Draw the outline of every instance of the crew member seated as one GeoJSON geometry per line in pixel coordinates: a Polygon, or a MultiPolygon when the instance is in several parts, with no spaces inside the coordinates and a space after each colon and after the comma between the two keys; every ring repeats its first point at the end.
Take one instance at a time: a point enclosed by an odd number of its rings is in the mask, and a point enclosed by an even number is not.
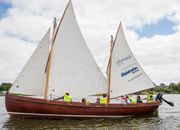
{"type": "Polygon", "coordinates": [[[147,97],[147,103],[150,103],[154,101],[153,92],[151,91],[149,91],[149,93],[147,97]]]}
{"type": "Polygon", "coordinates": [[[139,103],[143,103],[143,102],[140,96],[138,94],[136,98],[138,104],[139,103]]]}
{"type": "Polygon", "coordinates": [[[63,101],[66,102],[71,102],[72,100],[70,95],[68,94],[70,93],[65,93],[64,98],[63,96],[63,101]]]}
{"type": "Polygon", "coordinates": [[[100,98],[100,104],[102,104],[106,105],[107,103],[107,95],[105,94],[104,93],[102,98],[100,98]]]}
{"type": "Polygon", "coordinates": [[[84,98],[82,98],[82,103],[86,103],[86,99],[84,98]]]}
{"type": "Polygon", "coordinates": [[[97,98],[96,100],[96,104],[100,104],[100,98],[97,98]]]}
{"type": "Polygon", "coordinates": [[[58,100],[63,99],[64,102],[68,102],[67,103],[72,101],[71,96],[70,97],[69,93],[66,92],[64,96],[57,98],[52,101],[54,101],[58,100]]]}
{"type": "Polygon", "coordinates": [[[82,103],[87,104],[85,105],[89,105],[90,102],[85,98],[82,98],[82,103]]]}
{"type": "Polygon", "coordinates": [[[137,102],[137,100],[131,96],[130,95],[128,96],[130,101],[132,104],[136,104],[137,102]]]}

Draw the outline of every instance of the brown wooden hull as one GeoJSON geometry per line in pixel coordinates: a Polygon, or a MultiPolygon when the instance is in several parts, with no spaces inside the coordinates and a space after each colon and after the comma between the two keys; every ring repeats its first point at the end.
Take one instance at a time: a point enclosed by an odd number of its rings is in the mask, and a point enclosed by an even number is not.
{"type": "Polygon", "coordinates": [[[48,101],[43,99],[39,99],[27,97],[12,95],[14,94],[8,94],[7,92],[6,96],[5,101],[7,112],[12,116],[16,117],[45,118],[53,118],[57,119],[64,118],[82,118],[111,117],[117,117],[132,116],[148,114],[152,113],[156,111],[160,104],[159,102],[148,103],[128,104],[127,105],[119,104],[100,105],[100,104],[91,103],[88,105],[80,103],[74,102],[70,103],[66,103],[61,101],[48,101]]]}

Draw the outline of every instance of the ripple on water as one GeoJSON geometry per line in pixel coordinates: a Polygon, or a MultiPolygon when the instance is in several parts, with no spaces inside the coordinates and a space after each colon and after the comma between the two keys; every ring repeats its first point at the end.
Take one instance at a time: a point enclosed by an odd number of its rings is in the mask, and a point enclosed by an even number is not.
{"type": "Polygon", "coordinates": [[[145,117],[131,118],[107,119],[95,119],[77,120],[70,120],[66,119],[62,120],[44,120],[26,119],[16,119],[10,118],[4,123],[3,128],[16,129],[39,129],[37,130],[46,129],[89,129],[89,130],[93,129],[97,130],[112,129],[110,130],[118,129],[123,130],[128,128],[129,129],[146,129],[150,127],[152,128],[156,128],[158,127],[155,127],[159,125],[158,123],[162,120],[157,117],[147,116],[145,117]]]}

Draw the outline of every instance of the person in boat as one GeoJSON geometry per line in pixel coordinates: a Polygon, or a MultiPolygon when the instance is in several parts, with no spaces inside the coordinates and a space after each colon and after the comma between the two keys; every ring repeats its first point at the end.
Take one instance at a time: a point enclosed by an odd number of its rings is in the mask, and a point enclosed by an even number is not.
{"type": "Polygon", "coordinates": [[[128,95],[126,95],[124,99],[125,99],[127,104],[130,103],[131,103],[131,102],[128,95]]]}
{"type": "Polygon", "coordinates": [[[150,103],[154,101],[153,92],[154,91],[149,91],[148,94],[147,99],[147,103],[150,103]]]}
{"type": "Polygon", "coordinates": [[[135,104],[137,103],[137,100],[130,95],[129,94],[128,98],[130,101],[130,103],[135,104]]]}
{"type": "Polygon", "coordinates": [[[90,102],[87,100],[85,99],[87,98],[82,98],[82,103],[88,105],[90,102]]]}
{"type": "Polygon", "coordinates": [[[86,99],[84,98],[82,98],[82,103],[86,103],[86,99]]]}
{"type": "Polygon", "coordinates": [[[72,100],[70,94],[69,96],[69,92],[68,94],[67,91],[63,97],[63,101],[66,102],[71,102],[72,100]]]}
{"type": "Polygon", "coordinates": [[[96,100],[96,104],[100,104],[100,98],[97,98],[96,100]]]}
{"type": "Polygon", "coordinates": [[[68,102],[67,103],[72,101],[71,97],[67,91],[64,96],[57,98],[52,101],[54,101],[58,100],[63,99],[64,102],[68,102]]]}
{"type": "Polygon", "coordinates": [[[122,104],[126,104],[130,102],[128,102],[128,99],[129,101],[128,96],[124,96],[122,94],[118,100],[120,100],[121,105],[122,104]]]}
{"type": "Polygon", "coordinates": [[[138,94],[136,99],[137,101],[137,103],[143,103],[143,102],[140,96],[138,94]]]}
{"type": "Polygon", "coordinates": [[[100,104],[102,104],[106,105],[107,103],[107,95],[105,94],[104,93],[102,98],[100,98],[100,104]]]}

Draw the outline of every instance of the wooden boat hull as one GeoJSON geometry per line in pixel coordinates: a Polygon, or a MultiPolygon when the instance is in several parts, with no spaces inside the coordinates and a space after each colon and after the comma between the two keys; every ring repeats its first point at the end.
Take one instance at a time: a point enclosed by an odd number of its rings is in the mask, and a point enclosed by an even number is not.
{"type": "Polygon", "coordinates": [[[35,118],[53,118],[57,119],[66,118],[92,118],[103,117],[101,118],[108,117],[115,117],[134,116],[148,114],[155,112],[158,108],[160,104],[159,102],[148,103],[128,104],[127,105],[119,104],[100,105],[100,104],[91,103],[88,105],[76,102],[68,103],[67,103],[60,101],[48,101],[43,99],[39,99],[21,96],[19,96],[7,93],[5,97],[5,102],[7,111],[12,117],[35,118]]]}

